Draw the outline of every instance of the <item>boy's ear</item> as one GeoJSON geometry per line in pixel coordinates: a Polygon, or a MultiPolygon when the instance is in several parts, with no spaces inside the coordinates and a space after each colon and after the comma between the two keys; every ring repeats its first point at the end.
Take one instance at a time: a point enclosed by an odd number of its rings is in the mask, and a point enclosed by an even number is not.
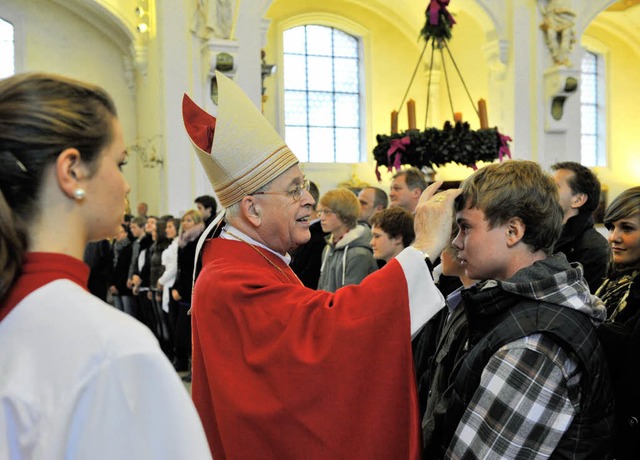
{"type": "Polygon", "coordinates": [[[523,239],[526,230],[526,226],[522,220],[518,217],[512,217],[507,223],[506,232],[507,230],[507,239],[506,237],[508,247],[513,247],[523,239]]]}

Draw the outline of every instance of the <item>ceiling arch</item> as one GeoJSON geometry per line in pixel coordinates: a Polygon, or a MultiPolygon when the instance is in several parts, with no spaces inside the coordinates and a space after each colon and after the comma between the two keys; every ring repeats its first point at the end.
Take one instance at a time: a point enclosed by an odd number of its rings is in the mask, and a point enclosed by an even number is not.
{"type": "Polygon", "coordinates": [[[137,37],[136,24],[134,10],[130,1],[106,0],[52,0],[71,11],[101,31],[108,37],[126,54],[130,54],[132,45],[136,42],[137,37]]]}

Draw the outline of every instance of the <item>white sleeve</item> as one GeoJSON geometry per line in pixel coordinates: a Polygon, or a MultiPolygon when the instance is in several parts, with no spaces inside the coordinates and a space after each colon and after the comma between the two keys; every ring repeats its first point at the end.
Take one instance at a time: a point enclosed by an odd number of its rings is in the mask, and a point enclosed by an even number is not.
{"type": "Polygon", "coordinates": [[[408,288],[409,301],[411,324],[411,333],[412,339],[417,334],[427,321],[437,314],[444,307],[445,303],[444,298],[434,282],[428,267],[425,262],[423,253],[411,247],[406,247],[396,258],[404,272],[408,288]]]}
{"type": "Polygon", "coordinates": [[[139,352],[110,360],[83,384],[69,425],[66,452],[74,452],[72,459],[115,459],[134,458],[138,460],[211,459],[211,455],[200,420],[185,387],[169,363],[159,352],[139,352]]]}
{"type": "Polygon", "coordinates": [[[171,282],[175,281],[175,278],[177,274],[177,245],[170,245],[162,254],[162,264],[164,265],[165,269],[158,282],[164,286],[171,282]]]}

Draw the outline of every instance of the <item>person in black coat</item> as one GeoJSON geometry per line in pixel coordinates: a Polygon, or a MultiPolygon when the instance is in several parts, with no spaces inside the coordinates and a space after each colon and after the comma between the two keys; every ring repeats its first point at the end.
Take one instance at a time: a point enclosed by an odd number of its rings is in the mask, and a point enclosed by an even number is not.
{"type": "Polygon", "coordinates": [[[600,198],[601,184],[595,175],[590,169],[576,162],[562,162],[551,166],[558,187],[560,204],[564,213],[562,233],[555,247],[555,252],[561,252],[565,254],[569,262],[579,262],[583,267],[585,279],[589,285],[592,295],[604,281],[608,268],[611,253],[608,242],[594,227],[595,221],[593,215],[599,204],[600,198]]]}
{"type": "Polygon", "coordinates": [[[105,239],[99,241],[89,242],[85,247],[83,258],[84,262],[90,267],[90,272],[88,282],[88,288],[91,293],[102,300],[106,302],[107,298],[109,284],[109,280],[111,276],[112,266],[112,258],[110,244],[109,240],[105,239]]]}
{"type": "Polygon", "coordinates": [[[112,296],[114,306],[120,310],[130,315],[134,315],[132,291],[127,285],[129,267],[131,262],[132,252],[132,244],[125,224],[121,224],[117,235],[111,245],[111,251],[113,262],[113,269],[111,273],[109,284],[109,290],[112,296]]]}
{"type": "Polygon", "coordinates": [[[317,204],[319,200],[319,190],[316,183],[309,181],[309,191],[315,202],[311,211],[310,220],[311,223],[309,229],[311,236],[310,240],[293,251],[291,255],[292,259],[290,265],[291,268],[305,286],[313,289],[317,289],[322,259],[322,254],[326,244],[325,238],[328,234],[323,231],[316,210],[317,204]]]}
{"type": "Polygon", "coordinates": [[[155,228],[156,220],[155,216],[151,216],[146,219],[143,229],[138,234],[138,241],[137,246],[134,241],[134,256],[136,245],[138,250],[137,254],[130,264],[133,269],[133,273],[128,283],[132,290],[135,300],[135,317],[154,331],[155,327],[151,302],[148,297],[150,269],[149,258],[149,249],[153,243],[152,233],[155,228]]]}
{"type": "Polygon", "coordinates": [[[201,215],[204,222],[205,229],[213,221],[216,216],[217,212],[217,204],[216,200],[213,196],[209,195],[203,195],[196,198],[194,202],[198,211],[201,215]]]}
{"type": "Polygon", "coordinates": [[[205,228],[202,217],[197,210],[189,210],[182,216],[178,246],[178,256],[177,260],[178,268],[176,279],[171,289],[170,316],[175,333],[174,338],[174,366],[179,372],[189,370],[189,360],[191,353],[191,320],[188,313],[191,307],[191,299],[196,248],[198,240],[205,228]]]}

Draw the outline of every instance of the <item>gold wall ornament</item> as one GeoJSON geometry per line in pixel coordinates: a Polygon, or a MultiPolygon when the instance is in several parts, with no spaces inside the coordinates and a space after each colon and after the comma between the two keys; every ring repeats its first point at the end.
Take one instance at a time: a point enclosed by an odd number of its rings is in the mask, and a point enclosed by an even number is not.
{"type": "Polygon", "coordinates": [[[127,152],[138,159],[144,168],[149,168],[162,167],[164,163],[164,157],[160,149],[160,142],[162,139],[162,135],[158,134],[148,138],[137,139],[133,145],[127,147],[127,152]]]}
{"type": "Polygon", "coordinates": [[[550,52],[554,64],[568,67],[572,67],[570,56],[576,42],[576,35],[575,26],[577,13],[570,8],[570,2],[567,0],[539,0],[538,4],[544,21],[539,26],[540,30],[544,33],[545,42],[550,52]]]}

